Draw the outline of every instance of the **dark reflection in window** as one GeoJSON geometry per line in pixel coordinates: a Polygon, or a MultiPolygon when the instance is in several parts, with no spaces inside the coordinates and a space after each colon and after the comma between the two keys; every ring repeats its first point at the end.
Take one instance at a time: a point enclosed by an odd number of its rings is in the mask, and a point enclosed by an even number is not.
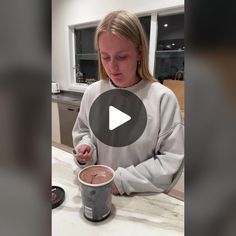
{"type": "Polygon", "coordinates": [[[155,65],[155,75],[162,84],[164,80],[168,79],[179,80],[184,80],[184,14],[178,14],[176,15],[162,16],[158,17],[158,26],[157,45],[155,65]]]}

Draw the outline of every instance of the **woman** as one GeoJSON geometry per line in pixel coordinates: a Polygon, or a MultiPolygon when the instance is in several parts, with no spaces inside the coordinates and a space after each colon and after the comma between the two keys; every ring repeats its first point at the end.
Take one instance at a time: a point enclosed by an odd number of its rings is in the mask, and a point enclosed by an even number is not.
{"type": "Polygon", "coordinates": [[[103,164],[112,167],[115,171],[115,176],[113,188],[113,194],[129,194],[133,192],[161,192],[168,191],[172,185],[175,176],[183,162],[184,152],[183,125],[180,110],[175,96],[172,91],[157,82],[148,69],[148,62],[147,49],[145,37],[141,24],[136,16],[126,11],[116,11],[107,15],[100,23],[97,28],[95,38],[95,42],[99,57],[99,72],[100,80],[90,85],[84,94],[81,104],[80,111],[72,132],[74,145],[77,154],[76,161],[81,168],[93,164],[103,164]],[[122,147],[113,147],[106,145],[97,139],[93,133],[89,124],[88,114],[94,100],[104,92],[113,89],[122,89],[127,90],[133,93],[141,99],[146,109],[148,118],[145,130],[139,139],[129,145],[122,147]]]}

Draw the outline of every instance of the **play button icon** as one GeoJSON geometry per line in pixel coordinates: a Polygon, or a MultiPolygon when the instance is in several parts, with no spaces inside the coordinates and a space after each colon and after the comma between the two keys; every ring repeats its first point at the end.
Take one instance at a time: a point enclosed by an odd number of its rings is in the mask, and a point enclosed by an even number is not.
{"type": "Polygon", "coordinates": [[[109,130],[112,130],[120,126],[130,120],[131,118],[130,116],[119,110],[112,106],[109,106],[109,130]]]}
{"type": "Polygon", "coordinates": [[[133,93],[127,90],[123,89],[113,89],[103,93],[95,99],[89,111],[89,123],[92,131],[95,137],[105,144],[110,146],[117,147],[121,147],[129,145],[136,141],[143,133],[146,126],[147,120],[147,113],[145,107],[139,97],[133,93]]]}

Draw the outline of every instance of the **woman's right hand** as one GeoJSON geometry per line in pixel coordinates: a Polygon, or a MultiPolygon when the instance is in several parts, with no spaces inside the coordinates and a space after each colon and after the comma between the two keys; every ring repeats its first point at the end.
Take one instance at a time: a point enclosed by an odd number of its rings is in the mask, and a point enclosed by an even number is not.
{"type": "Polygon", "coordinates": [[[77,150],[76,149],[77,154],[76,158],[78,162],[82,164],[86,164],[92,157],[93,149],[89,146],[85,144],[81,144],[81,146],[80,144],[77,150]]]}

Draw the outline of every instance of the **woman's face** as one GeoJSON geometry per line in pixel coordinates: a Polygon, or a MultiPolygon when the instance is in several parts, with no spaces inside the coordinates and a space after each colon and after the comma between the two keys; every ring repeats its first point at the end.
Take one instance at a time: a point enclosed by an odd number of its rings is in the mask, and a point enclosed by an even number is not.
{"type": "Polygon", "coordinates": [[[137,64],[141,57],[140,53],[133,43],[125,38],[117,36],[109,32],[105,32],[100,35],[98,42],[99,49],[101,57],[101,61],[104,68],[107,74],[114,84],[119,87],[128,87],[136,83],[139,79],[136,74],[137,68],[137,64]]]}

